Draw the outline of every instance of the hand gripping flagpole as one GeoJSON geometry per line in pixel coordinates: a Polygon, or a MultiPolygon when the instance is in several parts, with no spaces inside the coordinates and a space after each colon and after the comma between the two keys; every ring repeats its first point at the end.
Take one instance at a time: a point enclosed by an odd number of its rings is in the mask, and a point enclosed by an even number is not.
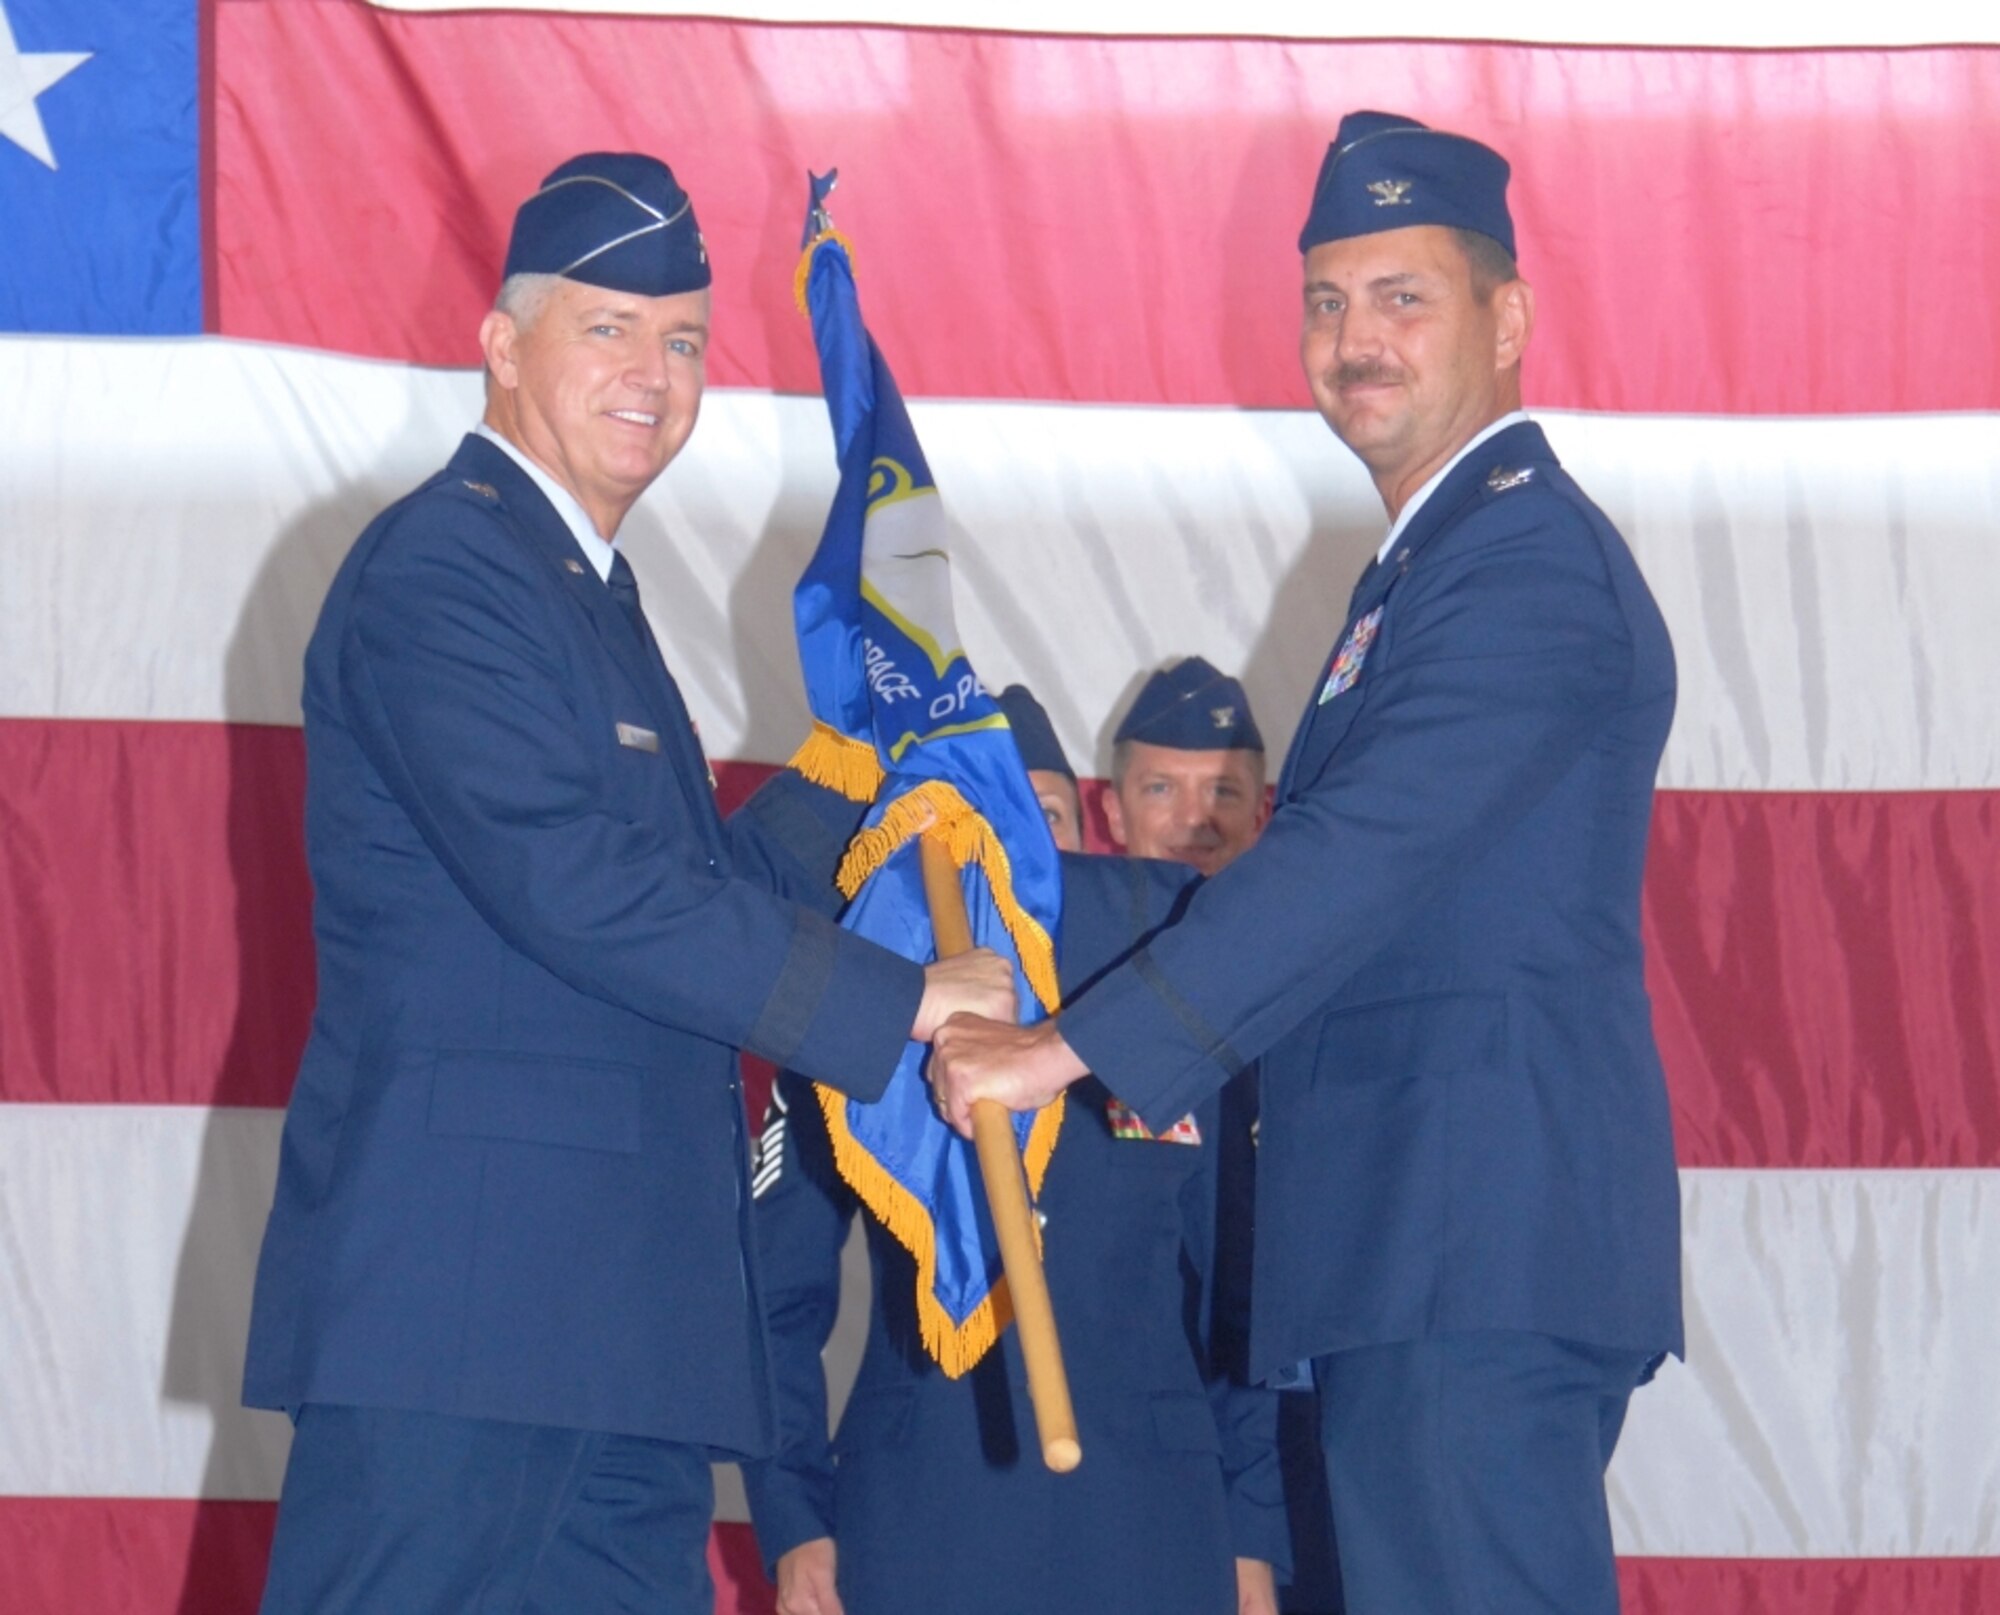
{"type": "MultiPolygon", "coordinates": [[[[1051,1471],[1064,1474],[1077,1468],[1082,1455],[1069,1388],[1019,1152],[1009,1112],[995,1100],[977,1100],[972,1106],[975,1148],[1021,1344],[1044,1462],[1051,1471]]],[[[943,841],[927,833],[921,839],[922,872],[938,958],[947,958],[972,950],[973,940],[959,871],[943,841]]]]}

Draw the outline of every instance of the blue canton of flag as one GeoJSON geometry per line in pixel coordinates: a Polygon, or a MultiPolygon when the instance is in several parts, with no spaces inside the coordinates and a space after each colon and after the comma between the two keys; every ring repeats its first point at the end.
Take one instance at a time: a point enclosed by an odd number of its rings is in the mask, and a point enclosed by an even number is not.
{"type": "MultiPolygon", "coordinates": [[[[960,869],[974,941],[1015,961],[1020,999],[1034,1020],[1058,1004],[1052,939],[1061,905],[1057,853],[1003,714],[981,686],[956,636],[943,507],[895,382],[862,322],[847,244],[832,231],[822,206],[832,175],[815,181],[798,293],[811,315],[840,467],[839,484],[820,545],[795,592],[795,617],[815,731],[793,764],[811,777],[874,805],[840,872],[851,903],[841,923],[912,958],[929,960],[935,951],[922,877],[919,838],[942,839],[960,869]]],[[[828,1088],[820,1091],[841,1173],[917,1261],[918,1311],[926,1347],[949,1375],[963,1374],[988,1350],[1011,1315],[972,1147],[940,1123],[923,1076],[924,1046],[912,1043],[879,1102],[859,1105],[828,1088]]],[[[1060,1101],[1034,1116],[1014,1118],[1031,1189],[1038,1190],[1062,1120],[1060,1101]]]]}
{"type": "Polygon", "coordinates": [[[198,334],[202,321],[197,0],[0,0],[0,244],[0,331],[120,335],[198,334]]]}

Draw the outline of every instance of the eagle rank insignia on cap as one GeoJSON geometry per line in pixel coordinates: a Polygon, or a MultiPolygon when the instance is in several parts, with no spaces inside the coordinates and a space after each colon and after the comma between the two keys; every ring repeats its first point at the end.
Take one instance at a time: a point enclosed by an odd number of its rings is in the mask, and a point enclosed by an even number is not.
{"type": "Polygon", "coordinates": [[[1530,482],[1534,474],[1533,467],[1495,467],[1486,480],[1487,490],[1496,493],[1505,492],[1530,482]]]}
{"type": "Polygon", "coordinates": [[[1404,180],[1382,179],[1369,184],[1364,188],[1375,198],[1374,205],[1380,207],[1410,205],[1406,194],[1412,187],[1412,181],[1404,180]]]}

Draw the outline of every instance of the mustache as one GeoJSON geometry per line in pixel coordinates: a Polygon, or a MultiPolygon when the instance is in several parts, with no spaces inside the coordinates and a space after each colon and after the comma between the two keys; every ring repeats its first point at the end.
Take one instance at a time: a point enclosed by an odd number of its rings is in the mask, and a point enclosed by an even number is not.
{"type": "Polygon", "coordinates": [[[1398,368],[1377,362],[1352,362],[1338,365],[1330,376],[1336,387],[1401,383],[1405,378],[1404,373],[1398,368]]]}

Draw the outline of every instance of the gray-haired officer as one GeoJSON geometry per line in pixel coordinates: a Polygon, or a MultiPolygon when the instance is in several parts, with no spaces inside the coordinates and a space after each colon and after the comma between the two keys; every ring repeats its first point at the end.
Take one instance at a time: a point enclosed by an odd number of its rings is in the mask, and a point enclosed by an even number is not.
{"type": "Polygon", "coordinates": [[[369,524],[338,571],[307,652],[303,701],[319,1001],[292,1097],[256,1284],[243,1397],[295,1417],[263,1608],[267,1615],[646,1611],[707,1615],[711,1454],[768,1450],[773,1424],[753,1246],[737,1049],[791,1064],[864,1099],[880,1094],[907,1042],[980,1001],[1011,1015],[1011,968],[986,954],[980,992],[845,933],[815,908],[831,859],[717,813],[704,755],[615,539],[629,509],[689,439],[703,392],[711,271],[689,199],[663,162],[600,152],[563,163],[517,211],[499,302],[479,329],[487,367],[486,417],[441,471],[369,524]]]}

